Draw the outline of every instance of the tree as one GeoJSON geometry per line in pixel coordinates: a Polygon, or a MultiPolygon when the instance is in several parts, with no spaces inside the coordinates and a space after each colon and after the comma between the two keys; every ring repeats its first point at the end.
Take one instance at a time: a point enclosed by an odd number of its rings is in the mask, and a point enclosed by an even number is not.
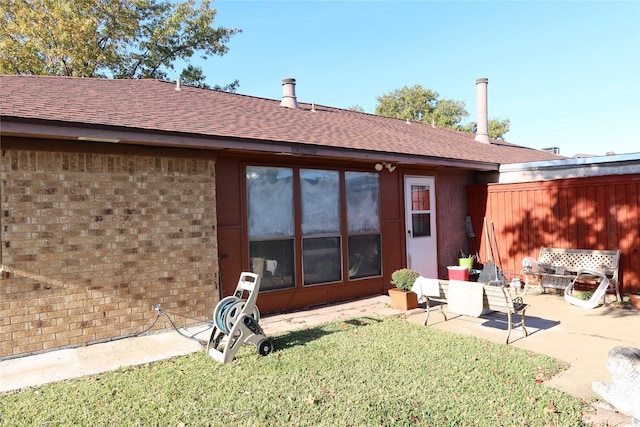
{"type": "MultiPolygon", "coordinates": [[[[202,0],[198,8],[193,0],[173,2],[168,0],[5,0],[0,3],[0,73],[122,78],[148,78],[167,79],[176,62],[186,63],[183,75],[186,84],[207,87],[201,68],[190,65],[190,60],[197,52],[203,60],[212,55],[224,55],[228,50],[227,44],[231,36],[240,33],[240,29],[213,26],[216,13],[209,0],[202,0]]],[[[235,90],[238,81],[226,86],[235,90]]]]}
{"type": "Polygon", "coordinates": [[[189,65],[180,73],[180,78],[182,83],[188,86],[192,86],[216,90],[219,91],[235,93],[239,86],[239,82],[237,79],[230,83],[223,86],[217,85],[211,86],[205,83],[204,82],[205,78],[200,67],[194,67],[193,65],[189,65]]]}
{"type": "MultiPolygon", "coordinates": [[[[405,86],[390,93],[386,93],[376,98],[378,102],[376,106],[375,114],[407,120],[417,121],[438,126],[474,133],[476,129],[476,123],[465,125],[461,122],[469,115],[465,108],[465,102],[457,101],[444,98],[440,100],[440,95],[436,92],[416,84],[411,87],[405,86]]],[[[509,120],[500,121],[494,120],[489,120],[489,137],[496,139],[503,139],[503,135],[509,130],[509,120]]]]}
{"type": "Polygon", "coordinates": [[[375,110],[376,114],[406,120],[418,121],[443,127],[453,128],[461,122],[468,114],[464,108],[464,102],[455,101],[447,99],[439,99],[439,94],[429,89],[425,89],[420,85],[415,85],[411,87],[405,86],[390,93],[386,93],[376,98],[378,102],[375,110]]]}
{"type": "Polygon", "coordinates": [[[510,127],[510,121],[511,120],[507,119],[500,121],[496,119],[490,119],[488,122],[488,133],[490,137],[496,139],[500,140],[504,140],[504,135],[509,131],[510,127]]]}
{"type": "MultiPolygon", "coordinates": [[[[490,138],[500,140],[504,140],[504,135],[509,131],[510,127],[510,120],[506,119],[501,121],[496,119],[489,119],[488,122],[488,133],[490,138]]],[[[477,122],[472,122],[459,129],[467,132],[474,133],[477,131],[477,122]]]]}
{"type": "Polygon", "coordinates": [[[364,108],[360,105],[358,104],[354,104],[348,107],[347,106],[347,110],[364,113],[365,112],[364,108]]]}

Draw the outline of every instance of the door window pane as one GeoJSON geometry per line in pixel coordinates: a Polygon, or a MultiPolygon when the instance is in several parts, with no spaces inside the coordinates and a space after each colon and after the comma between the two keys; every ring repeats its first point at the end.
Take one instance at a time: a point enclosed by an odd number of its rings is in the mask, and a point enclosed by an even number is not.
{"type": "Polygon", "coordinates": [[[348,233],[380,231],[379,206],[379,189],[378,174],[372,173],[346,172],[345,175],[348,233]]]}
{"type": "Polygon", "coordinates": [[[251,241],[249,244],[250,268],[253,273],[260,275],[261,278],[260,291],[287,288],[294,286],[294,243],[293,239],[281,240],[251,241]]]}
{"type": "Polygon", "coordinates": [[[303,170],[300,171],[300,181],[302,210],[302,230],[303,234],[339,233],[340,229],[340,198],[339,175],[337,171],[303,170]]]}
{"type": "Polygon", "coordinates": [[[411,185],[411,193],[412,201],[411,199],[412,206],[412,210],[430,210],[430,202],[429,187],[425,186],[417,185],[411,185]]]}
{"type": "Polygon", "coordinates": [[[412,214],[413,237],[431,236],[430,221],[430,213],[420,214],[416,214],[412,214]]]}
{"type": "Polygon", "coordinates": [[[364,277],[381,276],[380,235],[358,235],[356,236],[349,236],[348,240],[349,260],[349,279],[355,279],[364,277]]]}
{"type": "Polygon", "coordinates": [[[323,237],[321,238],[305,238],[303,241],[303,259],[304,281],[304,285],[310,285],[323,283],[336,282],[340,281],[342,277],[341,270],[342,261],[340,243],[340,237],[323,237]]]}
{"type": "Polygon", "coordinates": [[[250,238],[277,236],[293,236],[294,232],[293,215],[293,170],[288,168],[264,167],[247,167],[246,175],[248,216],[248,232],[250,238]]]}

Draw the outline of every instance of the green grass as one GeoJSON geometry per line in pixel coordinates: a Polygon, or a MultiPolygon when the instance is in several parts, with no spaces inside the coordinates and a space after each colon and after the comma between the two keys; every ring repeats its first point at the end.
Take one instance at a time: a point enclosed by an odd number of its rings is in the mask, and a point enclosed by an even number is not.
{"type": "Polygon", "coordinates": [[[124,368],[114,372],[32,388],[0,395],[0,426],[67,426],[76,425],[109,426],[281,426],[286,425],[309,426],[579,426],[588,403],[542,384],[566,366],[548,357],[512,347],[412,324],[394,317],[363,317],[273,336],[275,352],[265,357],[258,356],[253,346],[244,346],[231,364],[220,364],[202,352],[136,367],[124,368]]]}

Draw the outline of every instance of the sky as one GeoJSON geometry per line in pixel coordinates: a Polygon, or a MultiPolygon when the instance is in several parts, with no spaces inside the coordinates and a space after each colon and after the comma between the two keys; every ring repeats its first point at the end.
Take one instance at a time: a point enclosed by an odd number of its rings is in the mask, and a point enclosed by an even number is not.
{"type": "Polygon", "coordinates": [[[608,152],[619,154],[640,152],[640,1],[423,1],[215,0],[217,13],[214,25],[243,30],[229,40],[227,54],[193,62],[202,67],[210,85],[224,85],[238,79],[240,84],[237,93],[271,99],[282,98],[282,78],[295,78],[297,101],[340,108],[359,105],[368,113],[374,113],[378,97],[406,86],[421,85],[438,93],[440,97],[464,102],[469,115],[465,122],[476,121],[476,78],[488,77],[488,114],[490,119],[510,120],[510,130],[504,138],[511,143],[533,148],[560,147],[560,154],[570,157],[579,154],[604,155],[608,152]]]}

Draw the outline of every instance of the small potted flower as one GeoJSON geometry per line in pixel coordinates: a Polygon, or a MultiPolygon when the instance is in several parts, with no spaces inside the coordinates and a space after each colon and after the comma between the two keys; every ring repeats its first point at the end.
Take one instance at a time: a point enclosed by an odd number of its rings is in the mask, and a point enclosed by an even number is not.
{"type": "Polygon", "coordinates": [[[401,310],[409,310],[418,307],[417,295],[413,292],[411,290],[415,281],[419,277],[419,273],[413,270],[407,268],[403,268],[393,272],[391,276],[391,284],[396,287],[389,289],[389,293],[392,307],[401,310]]]}

